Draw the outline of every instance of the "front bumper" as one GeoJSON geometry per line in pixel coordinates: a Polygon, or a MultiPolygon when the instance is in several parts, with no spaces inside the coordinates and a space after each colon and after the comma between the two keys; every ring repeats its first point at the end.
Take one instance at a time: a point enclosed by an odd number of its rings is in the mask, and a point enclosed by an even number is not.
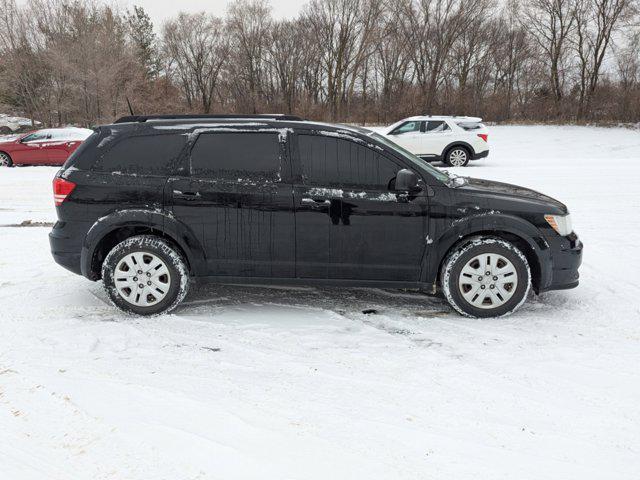
{"type": "Polygon", "coordinates": [[[575,233],[571,233],[569,236],[563,237],[557,236],[553,239],[548,239],[551,249],[552,270],[551,281],[547,286],[540,289],[543,291],[569,289],[577,287],[579,283],[579,268],[582,262],[583,248],[583,244],[575,233]]]}

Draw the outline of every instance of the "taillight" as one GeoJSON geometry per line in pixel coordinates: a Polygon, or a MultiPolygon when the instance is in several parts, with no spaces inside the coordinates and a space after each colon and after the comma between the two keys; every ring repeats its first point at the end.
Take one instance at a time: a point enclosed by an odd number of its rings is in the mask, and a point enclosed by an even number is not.
{"type": "Polygon", "coordinates": [[[60,206],[65,200],[69,194],[73,191],[76,186],[76,184],[72,182],[65,179],[56,177],[53,182],[54,197],[54,201],[56,206],[60,206]]]}
{"type": "Polygon", "coordinates": [[[479,137],[486,142],[488,142],[488,134],[477,134],[478,138],[479,137]]]}

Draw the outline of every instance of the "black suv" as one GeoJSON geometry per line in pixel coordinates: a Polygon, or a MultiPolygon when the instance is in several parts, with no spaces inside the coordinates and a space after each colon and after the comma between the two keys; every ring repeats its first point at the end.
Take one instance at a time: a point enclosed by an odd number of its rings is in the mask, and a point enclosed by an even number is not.
{"type": "Polygon", "coordinates": [[[531,288],[536,292],[577,287],[583,246],[572,229],[567,209],[562,203],[529,189],[490,181],[455,177],[433,167],[378,134],[365,129],[305,121],[293,116],[185,116],[127,117],[98,128],[67,161],[53,181],[58,220],[50,235],[51,250],[57,263],[92,280],[102,279],[112,301],[121,309],[145,316],[173,310],[183,299],[193,278],[226,283],[242,282],[421,289],[431,294],[441,290],[452,306],[462,314],[477,317],[499,316],[512,312],[524,302],[531,288]]]}

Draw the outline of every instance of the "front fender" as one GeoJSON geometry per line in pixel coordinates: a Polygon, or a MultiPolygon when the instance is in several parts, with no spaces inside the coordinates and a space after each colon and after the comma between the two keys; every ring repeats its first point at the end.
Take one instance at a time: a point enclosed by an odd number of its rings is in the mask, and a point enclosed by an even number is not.
{"type": "Polygon", "coordinates": [[[202,246],[190,228],[180,222],[168,212],[157,209],[127,209],[114,212],[97,220],[90,228],[83,243],[81,253],[81,270],[83,275],[88,278],[94,280],[99,277],[99,272],[93,272],[93,260],[97,249],[104,238],[111,233],[119,229],[136,228],[155,230],[170,238],[182,249],[186,256],[192,274],[201,275],[205,270],[206,263],[202,246]]]}
{"type": "Polygon", "coordinates": [[[466,238],[470,238],[477,234],[484,235],[506,233],[518,237],[529,248],[529,253],[534,255],[539,271],[539,285],[546,285],[551,278],[552,270],[550,266],[550,247],[540,231],[535,226],[521,218],[507,214],[486,212],[458,219],[452,221],[450,225],[434,236],[432,245],[435,247],[428,250],[426,262],[425,282],[432,284],[437,282],[440,266],[446,255],[454,245],[466,238]]]}

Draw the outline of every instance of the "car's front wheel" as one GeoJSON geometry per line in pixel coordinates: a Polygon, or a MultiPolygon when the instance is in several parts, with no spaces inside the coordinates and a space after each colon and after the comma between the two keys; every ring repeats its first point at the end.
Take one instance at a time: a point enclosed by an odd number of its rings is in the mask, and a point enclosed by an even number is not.
{"type": "Polygon", "coordinates": [[[154,315],[170,312],[183,300],[188,290],[189,278],[185,260],[180,252],[169,242],[159,237],[151,235],[139,235],[127,239],[116,245],[109,253],[103,262],[102,273],[104,287],[112,302],[123,311],[140,315],[154,315]]]}
{"type": "Polygon", "coordinates": [[[467,166],[470,160],[470,154],[467,148],[461,146],[457,146],[450,149],[446,154],[444,160],[446,164],[451,167],[463,167],[467,166]]]}
{"type": "Polygon", "coordinates": [[[10,155],[4,152],[0,152],[0,167],[9,167],[13,166],[13,162],[10,155]]]}
{"type": "Polygon", "coordinates": [[[441,273],[441,285],[445,296],[453,308],[464,315],[478,318],[503,316],[516,310],[524,303],[531,287],[531,276],[528,262],[524,254],[512,243],[496,238],[477,238],[453,250],[445,260],[441,273]]]}

